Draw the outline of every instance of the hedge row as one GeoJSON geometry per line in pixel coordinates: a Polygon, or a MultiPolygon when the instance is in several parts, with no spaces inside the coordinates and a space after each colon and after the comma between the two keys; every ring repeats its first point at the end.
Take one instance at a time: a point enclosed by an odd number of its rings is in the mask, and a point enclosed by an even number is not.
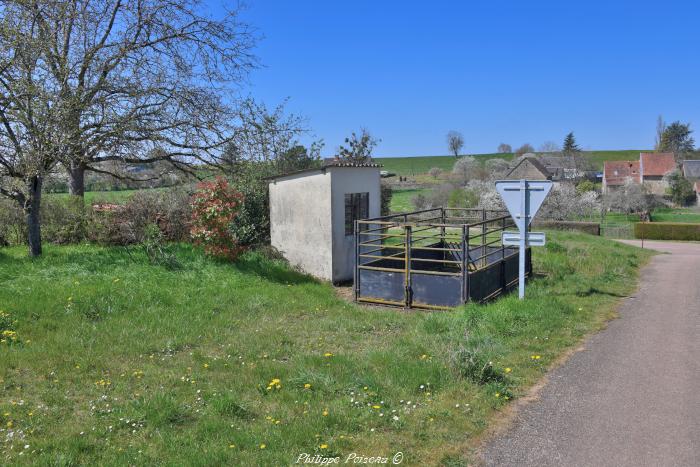
{"type": "Polygon", "coordinates": [[[654,222],[652,223],[638,223],[634,224],[634,234],[637,239],[667,240],[700,241],[700,224],[686,223],[654,222]]]}
{"type": "Polygon", "coordinates": [[[590,222],[566,221],[535,221],[533,227],[555,230],[572,231],[578,231],[594,235],[600,235],[600,223],[590,222]]]}

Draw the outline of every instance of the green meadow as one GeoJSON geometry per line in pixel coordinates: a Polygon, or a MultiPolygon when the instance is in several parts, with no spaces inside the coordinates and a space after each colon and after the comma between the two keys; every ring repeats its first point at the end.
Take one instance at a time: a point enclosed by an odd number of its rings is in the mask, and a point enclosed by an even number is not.
{"type": "Polygon", "coordinates": [[[531,281],[524,302],[511,294],[485,305],[473,304],[443,313],[358,306],[341,298],[331,285],[315,280],[257,252],[247,253],[234,264],[211,260],[187,244],[170,247],[178,260],[167,268],[150,263],[140,247],[47,246],[42,258],[29,259],[23,247],[0,248],[0,356],[0,462],[9,465],[289,465],[302,454],[329,456],[391,456],[401,451],[406,465],[465,465],[483,432],[502,416],[501,412],[529,390],[561,355],[611,318],[618,299],[634,290],[638,270],[651,254],[647,251],[582,234],[551,232],[547,246],[534,252],[535,279],[531,281]]]}
{"type": "MultiPolygon", "coordinates": [[[[378,157],[374,159],[383,165],[385,170],[404,176],[413,176],[427,173],[431,168],[436,167],[446,171],[451,171],[454,165],[456,158],[453,156],[420,156],[418,157],[378,157]]],[[[591,161],[594,167],[598,170],[602,170],[604,161],[609,160],[632,160],[639,159],[639,153],[645,150],[604,150],[602,151],[583,151],[582,155],[591,161]]],[[[501,158],[509,161],[513,159],[513,154],[502,154],[494,153],[492,154],[479,154],[473,155],[477,160],[484,161],[495,158],[501,158]]]]}

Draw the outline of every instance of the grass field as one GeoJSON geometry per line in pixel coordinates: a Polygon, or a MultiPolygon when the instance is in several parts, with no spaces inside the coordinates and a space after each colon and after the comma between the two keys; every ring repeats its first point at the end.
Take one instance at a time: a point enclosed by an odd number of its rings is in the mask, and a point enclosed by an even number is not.
{"type": "Polygon", "coordinates": [[[416,209],[412,202],[413,198],[419,194],[428,192],[431,188],[400,188],[392,190],[391,211],[395,213],[400,212],[412,211],[416,209]]]}
{"type": "MultiPolygon", "coordinates": [[[[397,175],[412,176],[427,173],[431,168],[436,167],[446,171],[451,171],[454,165],[455,160],[454,156],[423,156],[421,157],[379,157],[375,160],[384,165],[384,169],[397,175]]],[[[614,151],[584,151],[584,156],[591,160],[595,168],[602,171],[604,161],[609,160],[633,160],[639,158],[639,153],[644,150],[618,150],[614,151]]],[[[506,160],[512,160],[513,154],[481,154],[473,156],[482,161],[494,158],[502,158],[506,160]]]]}
{"type": "Polygon", "coordinates": [[[539,278],[532,283],[524,303],[511,295],[485,306],[472,305],[448,312],[432,313],[358,307],[337,297],[333,288],[288,269],[285,265],[251,252],[234,265],[210,260],[186,245],[174,247],[181,266],[172,270],[150,264],[141,250],[90,246],[46,247],[43,258],[27,259],[25,248],[0,248],[0,331],[7,331],[0,347],[0,460],[4,464],[79,465],[289,465],[302,453],[345,456],[352,452],[367,456],[404,453],[404,465],[463,464],[477,440],[502,409],[536,382],[559,355],[609,318],[617,298],[632,291],[638,269],[649,252],[581,234],[551,233],[547,247],[536,251],[533,259],[539,278]]]}
{"type": "MultiPolygon", "coordinates": [[[[420,157],[378,157],[374,160],[383,165],[385,170],[400,175],[413,176],[427,173],[431,168],[436,167],[448,172],[452,170],[456,159],[454,156],[424,156],[420,157]]],[[[494,158],[502,158],[508,160],[512,160],[513,154],[496,154],[489,154],[475,155],[479,160],[484,161],[494,158]]]]}
{"type": "MultiPolygon", "coordinates": [[[[97,191],[85,192],[84,200],[86,204],[91,204],[96,202],[115,203],[117,204],[125,202],[132,194],[139,190],[122,190],[118,191],[97,191]]],[[[62,199],[67,199],[70,195],[67,193],[49,193],[44,196],[62,199]]]]}

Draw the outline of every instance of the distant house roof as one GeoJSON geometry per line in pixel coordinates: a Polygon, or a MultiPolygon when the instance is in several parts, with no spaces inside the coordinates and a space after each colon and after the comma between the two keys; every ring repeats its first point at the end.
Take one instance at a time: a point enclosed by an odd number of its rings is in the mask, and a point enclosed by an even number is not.
{"type": "Polygon", "coordinates": [[[347,162],[333,158],[324,159],[323,164],[319,167],[308,168],[267,177],[264,179],[269,180],[273,180],[289,176],[315,172],[325,172],[326,169],[331,168],[380,168],[384,165],[372,162],[361,163],[355,162],[347,162]]]}
{"type": "Polygon", "coordinates": [[[696,179],[700,179],[700,160],[684,160],[683,163],[683,173],[686,178],[696,179]]]}
{"type": "Polygon", "coordinates": [[[544,179],[551,179],[551,173],[547,169],[537,158],[528,156],[523,156],[517,164],[509,171],[505,177],[507,179],[511,178],[512,174],[514,174],[518,170],[520,166],[526,163],[530,164],[534,167],[537,172],[539,172],[544,179]]]}
{"type": "Polygon", "coordinates": [[[663,176],[668,172],[674,170],[676,166],[675,159],[673,153],[640,153],[640,171],[643,177],[652,176],[663,176]]]}
{"type": "Polygon", "coordinates": [[[607,186],[608,185],[623,185],[630,177],[634,183],[640,183],[640,165],[639,161],[604,161],[604,167],[603,178],[607,186]]]}
{"type": "Polygon", "coordinates": [[[551,171],[552,168],[572,169],[576,169],[576,162],[573,157],[562,155],[550,155],[540,156],[539,159],[546,168],[551,171]]]}

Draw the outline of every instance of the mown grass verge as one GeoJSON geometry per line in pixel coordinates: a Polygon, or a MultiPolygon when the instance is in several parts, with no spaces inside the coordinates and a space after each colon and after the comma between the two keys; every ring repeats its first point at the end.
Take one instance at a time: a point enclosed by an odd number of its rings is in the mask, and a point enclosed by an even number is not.
{"type": "Polygon", "coordinates": [[[611,317],[617,299],[633,290],[638,269],[650,252],[582,234],[551,232],[546,247],[535,251],[534,260],[538,278],[530,284],[525,302],[510,295],[484,306],[472,305],[449,312],[433,313],[359,307],[338,298],[331,286],[314,281],[254,252],[232,265],[209,260],[188,246],[177,247],[180,268],[172,270],[149,264],[143,253],[91,246],[47,247],[44,258],[29,260],[23,248],[0,249],[0,309],[10,315],[3,326],[16,332],[17,341],[0,343],[0,458],[3,463],[130,465],[289,465],[301,454],[387,456],[403,451],[405,465],[462,464],[478,437],[503,409],[537,381],[557,357],[611,317]]]}

